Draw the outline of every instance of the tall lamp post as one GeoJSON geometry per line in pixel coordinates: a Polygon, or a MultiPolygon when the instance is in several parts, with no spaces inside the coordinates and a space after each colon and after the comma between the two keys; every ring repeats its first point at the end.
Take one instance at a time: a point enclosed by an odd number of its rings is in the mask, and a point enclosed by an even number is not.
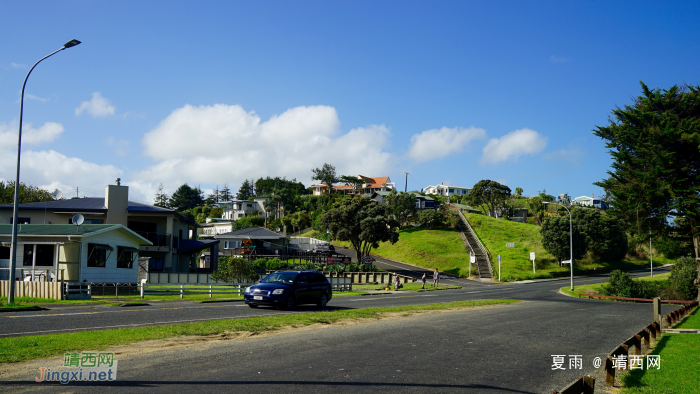
{"type": "Polygon", "coordinates": [[[14,193],[13,216],[12,227],[11,250],[10,263],[8,279],[9,283],[8,294],[8,303],[14,303],[15,276],[16,260],[17,238],[18,206],[18,200],[20,180],[20,164],[21,142],[23,114],[23,101],[26,84],[30,74],[39,63],[49,57],[63,50],[77,45],[81,43],[80,41],[73,39],[63,45],[63,47],[42,58],[33,65],[25,78],[21,92],[20,107],[18,142],[18,148],[16,174],[14,193]]]}
{"type": "Polygon", "coordinates": [[[571,211],[562,204],[553,202],[543,202],[543,204],[550,204],[559,205],[566,209],[569,214],[570,218],[570,258],[569,262],[570,266],[570,270],[571,274],[570,273],[571,280],[570,289],[573,293],[574,289],[573,274],[573,239],[572,224],[572,220],[571,211]]]}

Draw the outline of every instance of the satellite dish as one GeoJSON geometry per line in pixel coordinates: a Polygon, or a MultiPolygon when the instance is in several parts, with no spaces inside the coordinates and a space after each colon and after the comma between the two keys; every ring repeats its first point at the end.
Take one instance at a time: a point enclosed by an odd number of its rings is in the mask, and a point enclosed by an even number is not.
{"type": "Polygon", "coordinates": [[[79,225],[83,224],[84,220],[84,216],[81,214],[77,214],[72,217],[73,224],[80,226],[79,225]]]}
{"type": "Polygon", "coordinates": [[[276,232],[279,232],[280,230],[280,229],[278,226],[276,229],[276,232]]]}
{"type": "Polygon", "coordinates": [[[56,189],[52,194],[52,196],[54,200],[58,200],[62,198],[62,192],[60,190],[56,189]]]}

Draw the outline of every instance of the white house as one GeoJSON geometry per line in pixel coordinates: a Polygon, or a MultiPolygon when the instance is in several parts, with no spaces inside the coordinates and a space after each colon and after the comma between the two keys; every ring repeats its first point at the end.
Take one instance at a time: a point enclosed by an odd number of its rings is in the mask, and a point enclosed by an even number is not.
{"type": "Polygon", "coordinates": [[[265,217],[267,214],[264,206],[264,202],[271,199],[271,197],[254,197],[253,200],[233,200],[216,203],[216,206],[224,208],[222,216],[222,219],[229,220],[237,220],[243,217],[251,214],[256,211],[260,212],[261,216],[265,217]]]}
{"type": "Polygon", "coordinates": [[[471,188],[444,185],[440,185],[432,186],[428,186],[423,189],[423,193],[428,194],[434,194],[439,196],[448,197],[454,195],[460,196],[465,196],[470,192],[471,188]]]}
{"type": "Polygon", "coordinates": [[[577,205],[581,206],[601,208],[602,209],[607,209],[607,204],[599,198],[590,197],[586,196],[582,196],[575,198],[572,202],[573,205],[577,205]]]}
{"type": "MultiPolygon", "coordinates": [[[[333,185],[334,191],[348,194],[371,194],[375,192],[385,192],[395,189],[395,183],[391,182],[390,177],[386,176],[380,177],[368,177],[361,175],[357,175],[357,177],[362,179],[364,183],[358,184],[358,188],[356,190],[353,185],[333,185]]],[[[313,195],[319,195],[327,193],[327,184],[322,183],[309,186],[313,191],[313,195]]]]}
{"type": "Polygon", "coordinates": [[[199,238],[213,238],[219,234],[224,234],[233,231],[233,222],[229,221],[223,221],[219,222],[211,222],[199,225],[197,236],[199,238]]]}
{"type": "MultiPolygon", "coordinates": [[[[80,226],[68,224],[20,224],[18,230],[17,257],[14,278],[19,280],[40,281],[60,281],[62,271],[64,281],[73,282],[114,283],[137,283],[139,247],[144,246],[151,246],[152,242],[130,229],[120,224],[84,224],[80,226]]],[[[9,275],[12,225],[4,224],[0,226],[0,279],[7,280],[9,275]]]]}
{"type": "Polygon", "coordinates": [[[288,244],[288,239],[285,233],[280,234],[261,227],[253,227],[222,234],[216,235],[215,238],[220,241],[223,246],[221,251],[222,255],[227,256],[240,255],[254,253],[260,255],[267,255],[282,254],[288,244]]]}

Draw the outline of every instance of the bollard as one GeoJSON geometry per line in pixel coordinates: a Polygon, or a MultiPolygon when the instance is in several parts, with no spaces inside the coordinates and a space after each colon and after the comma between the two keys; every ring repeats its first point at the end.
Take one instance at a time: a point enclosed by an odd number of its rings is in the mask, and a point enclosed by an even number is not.
{"type": "Polygon", "coordinates": [[[606,384],[607,385],[612,387],[614,386],[615,374],[615,370],[612,366],[612,361],[610,357],[606,357],[605,362],[606,380],[605,378],[606,384]]]}
{"type": "Polygon", "coordinates": [[[115,286],[115,298],[118,299],[118,283],[116,283],[115,286]]]}
{"type": "Polygon", "coordinates": [[[212,285],[210,285],[209,288],[209,297],[212,298],[212,285]]]}
{"type": "Polygon", "coordinates": [[[180,297],[182,300],[183,296],[184,285],[181,285],[180,292],[180,297]]]}
{"type": "Polygon", "coordinates": [[[661,298],[657,297],[653,299],[653,311],[654,321],[656,322],[660,322],[661,320],[661,306],[660,299],[661,298]]]}
{"type": "Polygon", "coordinates": [[[143,299],[144,297],[144,284],[142,281],[140,288],[140,298],[143,299]]]}

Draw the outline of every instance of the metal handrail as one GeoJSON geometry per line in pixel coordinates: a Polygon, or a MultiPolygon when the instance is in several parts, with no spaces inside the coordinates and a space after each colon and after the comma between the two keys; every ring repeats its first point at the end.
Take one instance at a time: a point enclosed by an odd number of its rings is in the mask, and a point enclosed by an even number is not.
{"type": "Polygon", "coordinates": [[[490,272],[493,278],[494,272],[491,263],[490,255],[488,251],[482,243],[466,219],[461,211],[458,212],[460,217],[467,228],[476,241],[479,248],[486,258],[487,264],[490,272]]]}

